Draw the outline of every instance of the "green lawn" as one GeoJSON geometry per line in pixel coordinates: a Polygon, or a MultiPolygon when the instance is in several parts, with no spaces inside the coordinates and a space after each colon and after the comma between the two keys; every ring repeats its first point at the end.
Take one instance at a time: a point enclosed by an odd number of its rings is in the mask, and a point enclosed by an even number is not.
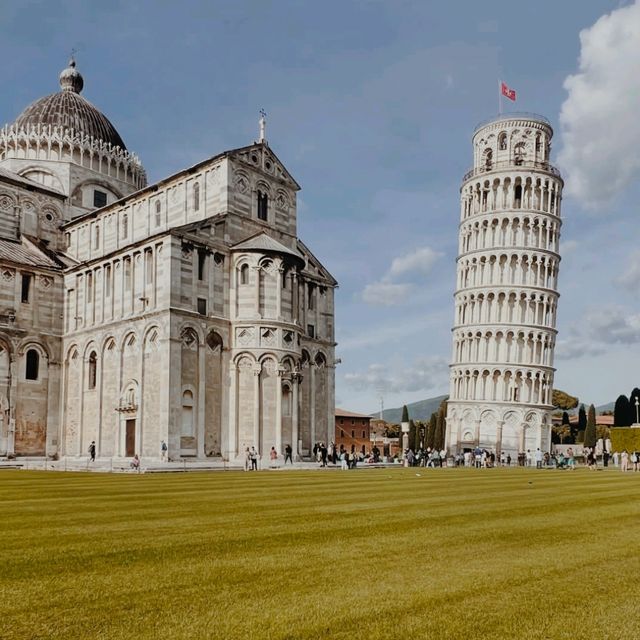
{"type": "Polygon", "coordinates": [[[0,471],[0,639],[36,638],[179,638],[367,638],[635,638],[640,630],[640,474],[609,471],[464,470],[382,469],[344,472],[302,471],[247,473],[235,472],[141,475],[114,475],[0,471]]]}

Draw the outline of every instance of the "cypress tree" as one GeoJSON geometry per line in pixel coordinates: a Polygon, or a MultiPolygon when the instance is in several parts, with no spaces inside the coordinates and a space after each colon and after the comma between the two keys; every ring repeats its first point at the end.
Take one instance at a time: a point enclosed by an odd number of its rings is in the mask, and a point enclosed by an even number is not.
{"type": "Polygon", "coordinates": [[[401,422],[409,422],[409,416],[408,409],[406,405],[403,405],[402,413],[402,417],[401,422]]]}
{"type": "Polygon", "coordinates": [[[629,402],[628,398],[624,395],[620,395],[617,399],[615,403],[614,412],[614,426],[622,427],[623,426],[630,426],[629,417],[630,412],[629,409],[629,402]]]}
{"type": "Polygon", "coordinates": [[[561,424],[566,425],[570,425],[569,415],[568,415],[567,411],[564,411],[562,415],[562,420],[561,424]]]}
{"type": "Polygon", "coordinates": [[[446,427],[445,418],[445,413],[443,412],[441,407],[437,414],[436,423],[435,435],[434,440],[434,449],[440,450],[444,448],[446,427]]]}
{"type": "Polygon", "coordinates": [[[416,439],[416,430],[417,432],[416,426],[413,420],[409,420],[409,424],[408,445],[410,449],[412,449],[414,452],[418,450],[415,445],[416,439]]]}
{"type": "Polygon", "coordinates": [[[586,430],[587,420],[585,408],[583,404],[579,407],[578,420],[578,432],[582,431],[583,432],[586,430]]]}
{"type": "Polygon", "coordinates": [[[584,436],[584,446],[589,448],[595,447],[596,441],[596,415],[595,408],[592,403],[589,408],[587,422],[585,431],[584,436]]]}
{"type": "Polygon", "coordinates": [[[432,412],[427,428],[425,448],[429,448],[433,449],[434,447],[436,426],[437,426],[437,414],[432,412]]]}

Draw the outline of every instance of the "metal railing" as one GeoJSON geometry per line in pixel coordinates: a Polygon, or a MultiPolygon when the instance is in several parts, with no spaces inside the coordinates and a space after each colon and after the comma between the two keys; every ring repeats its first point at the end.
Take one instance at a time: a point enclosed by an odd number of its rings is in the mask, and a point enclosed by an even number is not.
{"type": "Polygon", "coordinates": [[[480,129],[492,123],[511,120],[530,120],[538,122],[551,127],[550,121],[545,117],[535,113],[529,112],[511,112],[498,115],[484,120],[477,124],[474,130],[474,134],[480,129]]]}
{"type": "Polygon", "coordinates": [[[560,171],[549,162],[543,162],[514,159],[514,160],[496,162],[492,162],[470,170],[463,176],[463,182],[467,181],[471,177],[492,172],[497,170],[506,169],[520,170],[521,169],[535,169],[544,171],[552,174],[560,178],[561,176],[560,171]]]}

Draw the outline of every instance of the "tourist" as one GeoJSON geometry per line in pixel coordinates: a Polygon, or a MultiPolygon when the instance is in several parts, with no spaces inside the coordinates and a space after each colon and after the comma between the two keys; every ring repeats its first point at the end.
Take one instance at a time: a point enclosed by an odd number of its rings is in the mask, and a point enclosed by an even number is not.
{"type": "Polygon", "coordinates": [[[511,463],[511,457],[510,452],[508,455],[507,453],[506,462],[507,466],[510,467],[511,463]]]}
{"type": "Polygon", "coordinates": [[[478,446],[474,451],[474,455],[475,467],[477,469],[481,468],[482,464],[482,460],[483,452],[478,446]]]}
{"type": "Polygon", "coordinates": [[[526,453],[526,466],[528,467],[532,467],[533,465],[533,456],[530,450],[528,449],[526,453]]]}
{"type": "Polygon", "coordinates": [[[616,450],[614,453],[613,451],[612,457],[613,465],[616,467],[618,467],[620,462],[620,455],[616,450]]]}
{"type": "Polygon", "coordinates": [[[251,453],[249,447],[246,447],[245,454],[245,462],[244,469],[245,471],[249,471],[251,467],[251,453]]]}
{"type": "Polygon", "coordinates": [[[327,466],[328,453],[328,450],[325,444],[321,442],[320,451],[320,460],[322,468],[327,466]]]}
{"type": "Polygon", "coordinates": [[[624,449],[620,457],[621,461],[621,470],[622,472],[626,472],[628,471],[629,459],[629,455],[626,449],[624,449]]]}
{"type": "Polygon", "coordinates": [[[161,450],[161,460],[162,462],[166,462],[167,458],[167,452],[168,448],[166,442],[162,439],[160,448],[161,450]]]}
{"type": "Polygon", "coordinates": [[[348,459],[346,451],[342,450],[340,454],[341,466],[341,470],[348,470],[349,466],[348,463],[348,459]]]}
{"type": "Polygon", "coordinates": [[[633,472],[637,472],[639,468],[640,459],[640,455],[637,450],[634,450],[631,457],[631,461],[633,466],[633,472]]]}
{"type": "Polygon", "coordinates": [[[575,459],[573,450],[570,446],[567,450],[567,465],[569,470],[575,470],[575,459]]]}
{"type": "Polygon", "coordinates": [[[446,467],[446,450],[443,448],[440,452],[440,466],[442,467],[446,467]]]}
{"type": "Polygon", "coordinates": [[[285,447],[285,457],[284,464],[286,465],[287,460],[289,460],[292,466],[293,463],[292,458],[292,449],[291,445],[287,444],[285,447]]]}
{"type": "Polygon", "coordinates": [[[91,462],[95,462],[96,452],[96,448],[95,441],[92,441],[89,447],[88,451],[90,456],[90,460],[91,462]]]}
{"type": "Polygon", "coordinates": [[[589,470],[593,471],[597,470],[597,461],[596,457],[595,450],[591,448],[588,448],[587,458],[586,459],[589,470]]]}
{"type": "Polygon", "coordinates": [[[252,446],[250,450],[250,454],[251,470],[258,470],[258,459],[259,455],[254,446],[252,446]]]}
{"type": "Polygon", "coordinates": [[[140,460],[138,454],[135,454],[133,459],[130,464],[130,468],[135,471],[140,472],[140,460]]]}
{"type": "Polygon", "coordinates": [[[609,452],[605,449],[603,452],[603,465],[606,469],[608,466],[609,457],[609,452]]]}

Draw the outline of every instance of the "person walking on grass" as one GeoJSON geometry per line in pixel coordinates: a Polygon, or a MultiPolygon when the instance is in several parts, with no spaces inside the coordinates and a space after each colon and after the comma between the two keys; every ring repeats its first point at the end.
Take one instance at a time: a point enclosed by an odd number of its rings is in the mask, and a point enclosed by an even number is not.
{"type": "Polygon", "coordinates": [[[250,454],[251,470],[258,470],[258,453],[253,445],[250,450],[250,454]]]}
{"type": "Polygon", "coordinates": [[[273,469],[277,468],[277,462],[278,454],[275,448],[275,447],[272,446],[270,452],[269,457],[270,455],[270,467],[273,469]]]}
{"type": "Polygon", "coordinates": [[[90,460],[91,462],[95,462],[96,454],[96,448],[95,441],[92,441],[90,445],[89,446],[88,451],[90,456],[90,460]]]}
{"type": "Polygon", "coordinates": [[[636,472],[639,470],[640,460],[640,455],[638,451],[634,450],[631,456],[631,462],[633,466],[633,471],[636,472]]]}
{"type": "Polygon", "coordinates": [[[292,456],[292,449],[291,445],[287,444],[285,447],[285,456],[284,465],[286,465],[288,459],[292,466],[293,465],[292,456]]]}
{"type": "Polygon", "coordinates": [[[535,455],[536,463],[536,468],[541,470],[542,466],[543,455],[540,449],[541,448],[537,448],[535,455]]]}
{"type": "Polygon", "coordinates": [[[131,463],[130,462],[130,467],[133,471],[140,472],[140,459],[138,455],[139,454],[135,454],[133,459],[131,463]]]}
{"type": "Polygon", "coordinates": [[[161,442],[160,450],[161,448],[161,461],[166,463],[167,459],[167,454],[168,448],[166,443],[163,439],[161,442]]]}
{"type": "Polygon", "coordinates": [[[249,447],[246,447],[245,452],[244,470],[246,471],[250,471],[251,469],[251,453],[249,447]]]}
{"type": "Polygon", "coordinates": [[[347,455],[346,451],[342,450],[340,454],[341,466],[341,470],[348,470],[349,467],[348,462],[347,455]]]}
{"type": "Polygon", "coordinates": [[[626,472],[628,471],[629,461],[629,455],[626,449],[621,453],[620,460],[621,460],[620,464],[621,470],[622,472],[626,472]]]}

